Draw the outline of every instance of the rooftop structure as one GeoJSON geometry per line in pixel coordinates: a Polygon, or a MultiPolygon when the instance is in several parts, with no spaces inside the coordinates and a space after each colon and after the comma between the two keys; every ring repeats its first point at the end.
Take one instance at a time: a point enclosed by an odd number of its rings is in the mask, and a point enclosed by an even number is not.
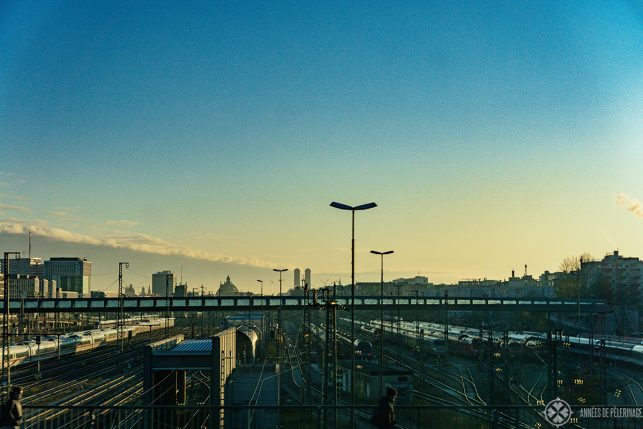
{"type": "Polygon", "coordinates": [[[239,293],[239,289],[232,283],[229,275],[228,275],[225,282],[220,284],[219,288],[217,292],[217,295],[222,296],[230,296],[235,295],[239,293]]]}

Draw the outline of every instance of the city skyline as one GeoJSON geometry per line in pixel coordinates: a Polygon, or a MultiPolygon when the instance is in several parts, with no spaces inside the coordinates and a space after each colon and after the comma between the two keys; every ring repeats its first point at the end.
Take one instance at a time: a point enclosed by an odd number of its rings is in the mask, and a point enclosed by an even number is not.
{"type": "MultiPolygon", "coordinates": [[[[274,274],[272,268],[252,267],[250,274],[244,271],[244,266],[228,263],[216,263],[208,261],[191,260],[183,257],[163,256],[125,250],[124,253],[115,253],[107,258],[99,256],[97,265],[90,256],[87,260],[93,265],[99,267],[99,271],[94,270],[91,275],[92,291],[108,291],[115,292],[117,288],[117,261],[124,259],[135,262],[129,268],[124,270],[124,284],[133,286],[138,292],[142,286],[146,289],[152,285],[152,278],[155,273],[167,270],[174,272],[175,284],[187,284],[190,291],[204,286],[206,293],[214,293],[228,275],[241,293],[251,292],[258,295],[260,288],[256,278],[260,278],[264,283],[263,287],[266,294],[278,294],[279,288],[278,276],[274,274]],[[105,259],[113,259],[110,264],[105,264],[105,259]]],[[[560,260],[555,266],[535,269],[528,264],[513,267],[497,276],[488,276],[456,277],[452,279],[440,280],[440,275],[433,276],[429,273],[414,273],[385,271],[385,283],[403,279],[412,279],[417,276],[428,278],[429,284],[438,285],[456,285],[461,282],[485,280],[505,282],[514,276],[520,278],[526,273],[536,281],[545,272],[554,273],[570,269],[569,265],[563,266],[563,260],[591,256],[593,261],[599,261],[616,253],[626,258],[631,257],[640,259],[640,255],[624,254],[617,249],[599,254],[568,255],[560,260]]],[[[312,287],[317,288],[328,286],[334,283],[346,285],[350,285],[350,271],[334,273],[317,273],[312,271],[312,287]]],[[[70,249],[78,249],[73,244],[65,254],[42,254],[32,253],[32,258],[38,258],[44,261],[52,257],[77,257],[84,258],[88,255],[100,254],[101,248],[97,246],[81,248],[82,255],[71,255],[70,249]]],[[[379,283],[379,271],[361,271],[357,270],[357,283],[379,283]]],[[[284,274],[284,291],[293,288],[294,270],[298,268],[303,272],[304,266],[289,266],[289,271],[284,274]]],[[[52,247],[45,244],[44,248],[57,249],[55,241],[52,247]]],[[[26,257],[26,251],[20,251],[22,257],[26,257]]]]}
{"type": "Polygon", "coordinates": [[[117,260],[130,260],[134,272],[181,271],[192,286],[217,284],[228,274],[241,285],[257,290],[256,278],[274,282],[272,267],[311,268],[316,282],[350,281],[350,218],[327,206],[332,200],[356,205],[374,200],[379,207],[356,215],[357,282],[379,279],[379,259],[367,253],[372,249],[395,249],[385,266],[386,279],[424,275],[437,284],[471,278],[505,278],[527,264],[532,275],[557,269],[563,258],[587,252],[599,257],[618,249],[624,255],[643,256],[643,175],[639,172],[643,156],[643,91],[640,12],[630,1],[604,3],[560,3],[419,4],[406,8],[371,4],[280,5],[204,4],[153,6],[42,4],[0,6],[0,46],[5,54],[0,69],[0,137],[7,161],[0,168],[0,237],[5,251],[26,251],[29,227],[34,237],[33,256],[87,256],[94,264],[96,290],[111,285],[117,260]]]}

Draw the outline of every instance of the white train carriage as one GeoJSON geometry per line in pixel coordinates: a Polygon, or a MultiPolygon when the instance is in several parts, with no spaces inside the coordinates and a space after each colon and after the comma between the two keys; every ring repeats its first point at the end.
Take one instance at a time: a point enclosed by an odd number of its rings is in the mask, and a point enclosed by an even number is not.
{"type": "Polygon", "coordinates": [[[36,344],[32,345],[31,350],[31,354],[30,361],[34,362],[40,360],[48,359],[57,356],[58,350],[58,343],[57,339],[49,340],[44,337],[41,337],[40,344],[36,344]]]}
{"type": "Polygon", "coordinates": [[[105,340],[103,341],[108,342],[116,341],[118,338],[118,333],[117,329],[111,328],[107,329],[104,329],[103,332],[105,340]]]}
{"type": "Polygon", "coordinates": [[[91,334],[84,333],[75,333],[68,336],[68,338],[75,340],[75,347],[74,352],[80,352],[85,351],[93,349],[94,344],[91,334]]]}
{"type": "Polygon", "coordinates": [[[59,346],[61,355],[65,355],[75,353],[77,345],[76,340],[73,335],[59,336],[59,346]]]}
{"type": "Polygon", "coordinates": [[[97,330],[86,331],[85,334],[87,334],[91,336],[93,341],[93,347],[95,348],[101,345],[101,344],[105,342],[105,335],[103,331],[96,329],[97,330]]]}
{"type": "MultiPolygon", "coordinates": [[[[18,365],[29,360],[31,354],[31,350],[30,345],[26,344],[16,344],[10,346],[8,352],[10,366],[18,365]]],[[[4,360],[7,355],[7,350],[8,349],[4,348],[0,361],[4,366],[4,360]]]]}

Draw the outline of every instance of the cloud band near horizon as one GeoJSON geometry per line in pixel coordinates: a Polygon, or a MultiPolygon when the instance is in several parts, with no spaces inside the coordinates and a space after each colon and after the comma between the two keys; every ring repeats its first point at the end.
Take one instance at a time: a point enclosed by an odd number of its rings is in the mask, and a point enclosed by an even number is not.
{"type": "Polygon", "coordinates": [[[38,236],[70,243],[82,244],[128,250],[165,256],[179,256],[191,259],[229,264],[244,265],[260,268],[272,268],[275,264],[253,258],[239,258],[217,255],[180,245],[169,243],[159,238],[143,234],[134,234],[126,236],[104,237],[96,237],[76,233],[60,228],[38,225],[31,225],[24,222],[10,221],[0,221],[0,233],[15,235],[26,235],[31,231],[32,236],[38,236]]]}

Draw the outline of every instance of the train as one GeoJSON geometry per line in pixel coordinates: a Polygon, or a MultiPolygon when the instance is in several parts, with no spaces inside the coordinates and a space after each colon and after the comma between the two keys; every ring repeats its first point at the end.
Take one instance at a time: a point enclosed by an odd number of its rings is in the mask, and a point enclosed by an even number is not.
{"type": "MultiPolygon", "coordinates": [[[[534,358],[536,349],[543,347],[547,341],[547,334],[538,332],[508,332],[506,340],[503,332],[493,332],[491,339],[494,350],[506,350],[512,358],[534,358]]],[[[450,352],[472,357],[477,357],[488,342],[489,331],[483,330],[481,339],[479,330],[466,327],[451,325],[448,332],[448,345],[450,352]]],[[[443,325],[425,322],[416,323],[399,321],[401,341],[413,348],[417,348],[415,344],[417,335],[415,330],[420,329],[426,342],[434,342],[441,337],[443,342],[433,349],[425,347],[425,351],[439,355],[444,353],[443,348],[446,344],[443,325]]],[[[643,341],[639,344],[618,340],[608,339],[605,343],[605,358],[610,361],[619,362],[638,367],[643,367],[643,341]]],[[[599,359],[601,339],[595,339],[591,341],[586,337],[567,336],[563,338],[563,343],[567,348],[569,352],[588,356],[592,354],[599,359]]],[[[379,335],[380,320],[373,320],[369,322],[358,322],[362,331],[373,332],[375,336],[379,335]]],[[[384,327],[387,332],[397,333],[397,321],[384,321],[384,327]]]]}
{"type": "Polygon", "coordinates": [[[242,362],[247,363],[254,362],[257,357],[258,346],[260,345],[261,339],[261,330],[255,326],[250,326],[244,325],[236,328],[237,329],[236,336],[236,350],[237,356],[242,362]]]}
{"type": "Polygon", "coordinates": [[[355,355],[356,360],[372,360],[375,356],[373,346],[371,342],[363,340],[356,339],[354,343],[355,355]]]}
{"type": "MultiPolygon", "coordinates": [[[[53,358],[59,356],[83,352],[95,349],[106,343],[118,341],[120,329],[116,328],[109,328],[105,329],[96,329],[81,331],[58,335],[43,335],[11,344],[8,349],[4,347],[0,362],[4,366],[4,359],[8,355],[9,363],[11,367],[17,366],[32,362],[53,358]]],[[[135,324],[125,325],[122,329],[124,339],[128,339],[140,334],[148,333],[154,330],[164,329],[166,325],[166,319],[148,318],[146,319],[136,319],[135,324]]],[[[167,318],[168,327],[174,327],[174,318],[167,318]]]]}

